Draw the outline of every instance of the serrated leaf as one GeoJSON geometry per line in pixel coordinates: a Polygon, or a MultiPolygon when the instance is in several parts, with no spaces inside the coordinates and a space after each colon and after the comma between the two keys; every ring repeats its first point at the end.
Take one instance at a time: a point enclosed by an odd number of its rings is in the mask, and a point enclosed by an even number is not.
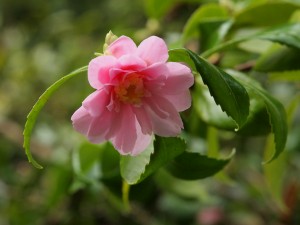
{"type": "Polygon", "coordinates": [[[184,140],[176,137],[169,137],[167,138],[156,136],[153,144],[151,150],[145,150],[149,152],[147,152],[141,157],[138,156],[134,157],[129,156],[125,156],[121,158],[121,174],[128,184],[136,184],[142,181],[161,167],[165,165],[176,157],[184,152],[186,148],[186,144],[184,140]],[[154,146],[154,151],[152,150],[154,146]]]}
{"type": "Polygon", "coordinates": [[[147,149],[138,155],[136,156],[121,156],[120,163],[120,170],[122,178],[130,185],[135,184],[138,182],[142,175],[145,171],[146,167],[150,162],[150,158],[154,151],[154,146],[152,142],[147,148],[147,149]]]}
{"type": "Polygon", "coordinates": [[[227,113],[227,115],[234,119],[237,125],[238,129],[243,126],[247,119],[249,112],[249,97],[245,88],[237,81],[229,75],[224,71],[216,67],[205,60],[190,50],[186,50],[195,64],[197,70],[200,74],[204,83],[207,85],[211,95],[214,99],[217,104],[221,106],[222,110],[227,113]]]}
{"type": "Polygon", "coordinates": [[[193,104],[196,110],[198,116],[206,123],[220,129],[233,130],[236,128],[236,124],[233,119],[226,114],[226,113],[221,110],[220,106],[216,105],[216,104],[213,98],[210,94],[208,88],[203,84],[199,84],[199,82],[196,82],[196,85],[193,92],[193,104]]]}
{"type": "Polygon", "coordinates": [[[247,91],[252,93],[262,100],[267,110],[269,117],[269,121],[272,131],[274,135],[275,147],[274,151],[266,162],[270,162],[279,156],[284,149],[286,143],[287,137],[287,131],[288,133],[287,126],[286,113],[283,105],[266,91],[260,87],[256,85],[256,81],[253,80],[247,76],[239,72],[235,71],[230,71],[230,74],[236,78],[247,90],[247,91]]]}
{"type": "Polygon", "coordinates": [[[29,162],[33,164],[36,168],[41,169],[43,168],[40,164],[36,162],[32,156],[30,149],[30,143],[32,131],[35,124],[37,118],[41,110],[48,100],[57,89],[67,81],[71,78],[78,74],[82,72],[87,71],[87,66],[78,69],[63,77],[50,86],[39,98],[29,113],[27,117],[27,121],[26,121],[23,133],[24,138],[23,147],[25,148],[25,152],[28,158],[29,162]]]}
{"type": "Polygon", "coordinates": [[[228,159],[220,159],[210,158],[204,155],[201,155],[197,153],[190,153],[186,152],[175,158],[175,160],[170,163],[167,168],[170,173],[174,176],[181,179],[190,180],[202,179],[213,175],[222,170],[229,162],[234,153],[234,150],[228,159]]]}

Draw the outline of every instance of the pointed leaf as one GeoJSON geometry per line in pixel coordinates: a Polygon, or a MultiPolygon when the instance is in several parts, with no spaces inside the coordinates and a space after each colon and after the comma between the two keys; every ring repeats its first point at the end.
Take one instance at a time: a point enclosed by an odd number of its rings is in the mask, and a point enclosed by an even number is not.
{"type": "Polygon", "coordinates": [[[186,147],[185,141],[179,138],[175,137],[164,138],[156,136],[153,144],[151,150],[146,150],[147,152],[140,157],[138,156],[135,157],[125,156],[121,158],[121,174],[128,184],[136,184],[142,181],[161,167],[167,164],[177,156],[181,154],[185,151],[186,147]],[[154,147],[154,153],[153,150],[153,145],[154,147]]]}
{"type": "Polygon", "coordinates": [[[244,87],[237,81],[225,72],[211,64],[190,50],[186,50],[195,64],[197,70],[200,74],[202,78],[204,83],[207,85],[210,92],[216,103],[221,106],[222,110],[228,115],[233,118],[236,123],[238,128],[242,127],[244,123],[245,123],[249,113],[249,97],[244,87]]]}
{"type": "Polygon", "coordinates": [[[278,157],[284,149],[286,143],[287,137],[287,122],[285,109],[281,103],[273,97],[266,91],[259,86],[255,85],[256,81],[253,80],[247,76],[239,72],[235,71],[228,72],[237,79],[247,90],[250,94],[250,92],[256,95],[260,99],[262,100],[267,110],[269,117],[269,121],[274,137],[275,145],[275,149],[271,155],[267,162],[269,162],[278,157]]]}
{"type": "Polygon", "coordinates": [[[175,160],[170,164],[169,164],[167,168],[170,173],[176,177],[181,179],[190,180],[202,179],[213,175],[222,170],[229,162],[234,153],[234,150],[228,159],[220,159],[210,158],[204,155],[201,155],[197,153],[188,153],[186,152],[179,156],[175,158],[175,160]]]}
{"type": "Polygon", "coordinates": [[[25,152],[28,158],[29,162],[33,164],[36,168],[41,169],[43,168],[40,164],[36,162],[32,156],[30,149],[30,143],[32,131],[35,124],[37,118],[41,110],[48,100],[57,89],[67,81],[71,78],[78,74],[82,72],[87,71],[87,66],[78,69],[63,77],[50,86],[39,98],[28,115],[27,117],[27,121],[26,121],[23,133],[24,138],[23,147],[25,148],[25,152]]]}

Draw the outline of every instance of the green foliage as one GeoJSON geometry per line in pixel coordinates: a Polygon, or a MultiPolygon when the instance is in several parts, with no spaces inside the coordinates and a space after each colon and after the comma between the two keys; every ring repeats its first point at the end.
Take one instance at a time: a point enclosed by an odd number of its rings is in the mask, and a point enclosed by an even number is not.
{"type": "Polygon", "coordinates": [[[43,93],[35,104],[30,112],[27,117],[23,134],[24,138],[24,143],[23,145],[25,149],[26,154],[30,163],[32,163],[36,168],[40,169],[44,168],[34,160],[31,153],[30,148],[30,143],[31,135],[34,125],[41,110],[43,108],[47,101],[58,88],[71,78],[78,74],[82,72],[87,71],[87,66],[80,68],[63,77],[57,81],[52,85],[43,93]]]}
{"type": "Polygon", "coordinates": [[[178,138],[166,138],[156,137],[153,144],[145,151],[139,155],[135,157],[127,156],[123,156],[121,160],[121,174],[128,184],[135,184],[140,182],[153,173],[161,167],[164,166],[171,161],[177,156],[181,154],[185,151],[186,147],[185,143],[182,139],[178,138]]]}
{"type": "Polygon", "coordinates": [[[237,128],[241,127],[245,122],[249,113],[249,98],[247,93],[243,86],[238,83],[238,82],[225,72],[217,68],[213,65],[209,63],[204,59],[198,56],[190,50],[180,49],[182,50],[174,50],[176,51],[180,51],[184,54],[189,54],[190,58],[194,63],[197,70],[201,76],[203,81],[207,86],[216,103],[221,106],[222,110],[235,120],[237,128]]]}
{"type": "Polygon", "coordinates": [[[176,157],[174,161],[168,165],[168,171],[170,171],[172,175],[173,175],[178,178],[188,180],[192,180],[201,179],[212,176],[213,175],[220,171],[229,163],[231,156],[227,159],[221,160],[223,159],[217,159],[206,157],[208,156],[201,155],[197,153],[185,153],[181,155],[177,157],[176,157]]]}

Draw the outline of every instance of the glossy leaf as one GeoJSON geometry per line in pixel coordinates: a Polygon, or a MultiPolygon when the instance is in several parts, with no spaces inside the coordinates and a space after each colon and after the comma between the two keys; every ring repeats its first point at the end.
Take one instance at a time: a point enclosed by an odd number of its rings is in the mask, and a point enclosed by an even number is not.
{"type": "Polygon", "coordinates": [[[249,92],[253,93],[258,98],[262,100],[265,106],[269,116],[269,121],[274,137],[275,145],[275,149],[271,155],[267,162],[269,162],[278,157],[284,149],[286,143],[287,137],[287,131],[288,133],[287,126],[286,115],[285,110],[282,104],[263,89],[258,86],[255,81],[243,74],[235,71],[230,71],[230,74],[236,78],[247,90],[249,92]]]}
{"type": "Polygon", "coordinates": [[[211,64],[196,54],[189,50],[186,50],[195,64],[197,70],[200,74],[205,85],[207,85],[211,95],[215,101],[221,108],[228,115],[233,118],[236,123],[238,128],[242,127],[244,123],[245,123],[249,113],[249,97],[244,87],[237,81],[225,72],[211,64]]]}
{"type": "Polygon", "coordinates": [[[188,153],[186,152],[181,155],[175,158],[175,160],[170,163],[167,168],[170,173],[176,177],[181,179],[190,180],[202,179],[213,175],[222,170],[229,162],[233,154],[232,153],[228,159],[220,159],[210,158],[204,155],[201,155],[197,153],[188,153]]]}
{"type": "Polygon", "coordinates": [[[197,82],[193,94],[193,104],[195,108],[197,113],[203,121],[204,121],[208,124],[218,128],[220,129],[233,130],[236,128],[236,124],[232,118],[230,117],[224,112],[222,110],[215,102],[213,97],[211,96],[207,87],[203,84],[198,84],[201,82],[197,82]]]}
{"type": "Polygon", "coordinates": [[[83,72],[87,71],[87,66],[78,69],[63,77],[50,86],[39,98],[28,115],[27,117],[27,121],[26,121],[23,133],[24,139],[23,147],[25,148],[25,152],[28,158],[29,162],[33,164],[36,168],[41,169],[43,168],[40,164],[36,162],[32,156],[30,149],[30,143],[32,131],[38,116],[41,110],[52,95],[58,88],[71,78],[80,73],[83,72]]]}
{"type": "Polygon", "coordinates": [[[121,174],[128,184],[136,184],[142,181],[154,172],[161,167],[165,165],[176,157],[184,152],[186,148],[186,143],[182,139],[174,137],[164,138],[156,136],[153,144],[144,152],[142,154],[135,157],[125,156],[121,158],[121,174]]]}

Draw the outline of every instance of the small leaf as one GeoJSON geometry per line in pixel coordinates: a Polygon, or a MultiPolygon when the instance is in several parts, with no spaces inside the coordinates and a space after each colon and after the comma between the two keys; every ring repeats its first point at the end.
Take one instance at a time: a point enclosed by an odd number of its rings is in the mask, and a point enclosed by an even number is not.
{"type": "Polygon", "coordinates": [[[126,182],[131,185],[134,184],[138,183],[142,175],[145,171],[146,166],[150,163],[150,158],[154,151],[154,145],[150,144],[147,149],[138,155],[136,156],[121,156],[120,165],[120,169],[121,175],[126,182]]]}
{"type": "Polygon", "coordinates": [[[36,162],[32,156],[30,149],[30,143],[32,131],[35,124],[37,118],[41,110],[48,100],[57,89],[67,81],[71,78],[78,74],[82,72],[87,71],[87,66],[78,69],[63,77],[50,86],[39,98],[28,115],[27,119],[23,133],[24,138],[23,147],[25,148],[25,152],[28,158],[29,162],[33,164],[36,168],[41,169],[43,168],[40,164],[36,162]]]}
{"type": "Polygon", "coordinates": [[[229,162],[231,158],[234,154],[234,150],[228,159],[220,159],[210,158],[204,155],[201,155],[197,153],[190,153],[186,152],[175,158],[175,160],[170,164],[169,164],[167,168],[170,173],[176,177],[181,179],[190,180],[202,179],[213,175],[222,170],[229,162]]]}
{"type": "Polygon", "coordinates": [[[141,158],[139,154],[139,156],[133,157],[129,156],[125,156],[121,158],[121,174],[128,184],[136,184],[142,181],[161,167],[165,165],[176,157],[184,152],[186,148],[186,143],[182,139],[175,137],[163,138],[156,135],[153,145],[151,145],[150,150],[148,148],[146,153],[143,152],[141,158]],[[152,150],[154,146],[154,151],[152,150]]]}
{"type": "Polygon", "coordinates": [[[245,123],[249,113],[249,97],[244,87],[237,81],[225,72],[211,64],[190,50],[186,50],[195,64],[197,70],[200,74],[202,78],[204,83],[207,85],[210,92],[216,103],[221,106],[222,110],[235,120],[238,128],[242,127],[244,123],[245,123]]]}

